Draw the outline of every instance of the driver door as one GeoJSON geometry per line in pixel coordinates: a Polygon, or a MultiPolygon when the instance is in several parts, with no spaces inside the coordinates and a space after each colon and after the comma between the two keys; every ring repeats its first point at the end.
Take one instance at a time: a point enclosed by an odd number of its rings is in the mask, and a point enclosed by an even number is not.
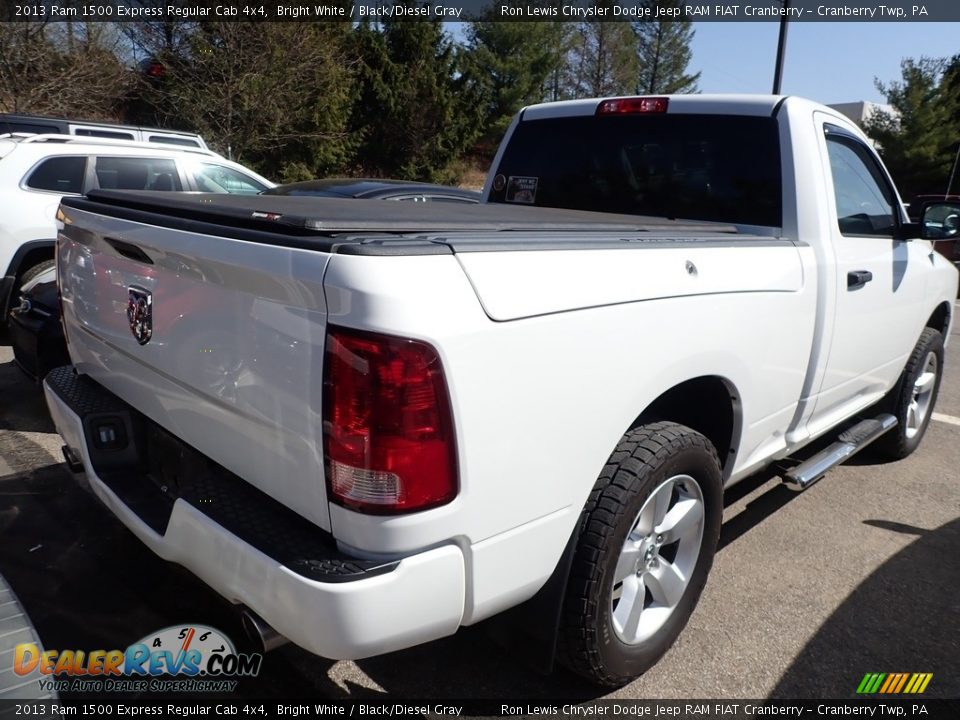
{"type": "Polygon", "coordinates": [[[813,418],[808,427],[814,435],[880,398],[899,376],[923,326],[924,264],[929,267],[929,244],[903,239],[901,228],[905,221],[898,196],[874,151],[856,135],[821,118],[822,138],[821,150],[834,208],[829,230],[835,258],[834,293],[835,303],[828,360],[813,418]]]}

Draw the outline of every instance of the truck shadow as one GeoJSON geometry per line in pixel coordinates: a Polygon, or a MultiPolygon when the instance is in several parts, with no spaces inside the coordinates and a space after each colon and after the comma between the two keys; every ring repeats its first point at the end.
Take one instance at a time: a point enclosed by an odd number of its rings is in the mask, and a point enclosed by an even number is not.
{"type": "MultiPolygon", "coordinates": [[[[856,588],[814,635],[783,675],[772,693],[772,697],[786,698],[797,697],[852,698],[863,676],[869,672],[934,673],[922,698],[960,698],[960,558],[960,517],[931,531],[885,520],[869,520],[864,523],[880,533],[894,532],[917,537],[914,541],[883,564],[856,588]]],[[[899,698],[908,700],[920,697],[907,695],[899,698]]]]}
{"type": "Polygon", "coordinates": [[[0,428],[18,431],[50,433],[55,432],[54,426],[47,410],[42,389],[25,375],[13,360],[0,364],[0,391],[2,395],[0,402],[0,428]]]}
{"type": "Polygon", "coordinates": [[[789,488],[779,480],[779,475],[775,469],[769,468],[740,482],[725,492],[724,503],[727,508],[769,483],[773,483],[764,492],[748,502],[742,510],[731,518],[725,520],[722,526],[717,548],[718,553],[797,497],[799,493],[789,488]]]}
{"type": "MultiPolygon", "coordinates": [[[[230,605],[181,568],[164,563],[140,543],[59,464],[48,465],[0,478],[0,570],[19,594],[47,648],[122,648],[161,628],[178,623],[202,623],[218,628],[243,645],[241,625],[230,605]]],[[[883,520],[866,521],[877,533],[898,532],[919,538],[877,570],[839,607],[786,671],[773,694],[777,697],[841,697],[851,695],[865,672],[934,672],[927,696],[960,697],[960,677],[948,675],[960,651],[960,523],[959,519],[931,531],[883,520]]],[[[427,645],[353,663],[334,663],[290,645],[266,655],[259,677],[244,679],[230,698],[504,699],[515,698],[587,701],[606,694],[559,667],[549,677],[537,673],[491,639],[482,624],[427,645]]],[[[764,492],[739,514],[749,518],[724,525],[721,543],[727,546],[796,494],[779,484],[764,492]]],[[[773,478],[771,474],[750,480],[729,499],[735,502],[773,478]]],[[[85,697],[78,693],[64,693],[65,697],[85,697]]]]}
{"type": "MultiPolygon", "coordinates": [[[[53,432],[41,395],[12,362],[0,364],[0,383],[5,389],[0,415],[0,436],[0,455],[12,462],[10,474],[0,478],[0,568],[29,611],[46,648],[122,648],[162,628],[179,623],[200,623],[219,628],[242,646],[242,625],[229,604],[184,570],[160,560],[128,532],[50,453],[19,432],[53,432]],[[17,445],[4,448],[4,439],[17,445]]],[[[852,693],[859,678],[849,679],[850,671],[934,671],[928,695],[945,688],[960,697],[960,679],[943,676],[950,660],[960,656],[959,594],[943,592],[946,587],[960,588],[960,520],[930,532],[878,520],[870,524],[880,532],[917,532],[919,539],[877,571],[835,613],[781,679],[776,696],[810,696],[818,685],[828,689],[821,696],[837,697],[852,693]]],[[[494,641],[482,625],[463,629],[452,637],[384,656],[345,663],[324,660],[290,644],[266,656],[259,677],[242,680],[231,698],[361,698],[380,699],[517,698],[586,701],[606,694],[559,667],[549,676],[542,676],[494,641]]],[[[722,551],[798,496],[772,470],[744,480],[724,494],[727,507],[748,498],[746,505],[723,525],[719,547],[722,551]]]]}

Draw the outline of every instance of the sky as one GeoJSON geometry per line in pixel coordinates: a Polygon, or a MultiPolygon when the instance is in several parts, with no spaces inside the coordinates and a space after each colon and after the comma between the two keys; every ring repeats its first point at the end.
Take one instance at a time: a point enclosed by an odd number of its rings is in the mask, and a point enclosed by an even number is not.
{"type": "MultiPolygon", "coordinates": [[[[782,93],[804,96],[825,104],[860,101],[884,102],[883,95],[875,88],[874,77],[886,83],[900,79],[900,61],[907,57],[950,57],[960,53],[960,23],[904,22],[799,22],[789,24],[782,87],[782,93]]],[[[772,87],[779,29],[779,22],[694,22],[693,57],[689,70],[702,72],[699,84],[701,92],[730,92],[769,93],[772,87]]]]}
{"type": "MultiPolygon", "coordinates": [[[[782,87],[782,93],[802,96],[825,104],[862,101],[884,103],[884,97],[874,86],[875,77],[886,83],[901,79],[900,63],[903,58],[950,57],[960,53],[960,23],[910,22],[795,22],[789,24],[782,87]]],[[[694,22],[693,58],[688,69],[702,72],[698,87],[703,92],[728,93],[771,93],[779,30],[779,21],[766,22],[694,22]]],[[[451,22],[448,27],[456,39],[463,40],[463,25],[451,22]]]]}

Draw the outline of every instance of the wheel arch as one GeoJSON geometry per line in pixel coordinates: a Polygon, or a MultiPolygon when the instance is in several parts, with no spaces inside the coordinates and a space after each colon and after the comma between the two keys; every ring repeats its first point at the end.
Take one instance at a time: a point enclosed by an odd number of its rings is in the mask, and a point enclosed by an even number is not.
{"type": "Polygon", "coordinates": [[[951,303],[944,301],[936,307],[926,322],[925,327],[933,329],[941,333],[944,338],[947,338],[950,326],[951,318],[951,303]]]}
{"type": "Polygon", "coordinates": [[[19,289],[19,279],[25,269],[45,260],[53,259],[55,255],[55,240],[41,240],[28,241],[22,244],[13,255],[7,268],[6,273],[0,286],[0,319],[4,322],[10,309],[11,299],[19,289]]]}
{"type": "Polygon", "coordinates": [[[702,434],[714,445],[721,462],[724,482],[731,476],[742,432],[742,412],[740,395],[735,385],[728,379],[713,374],[689,379],[675,385],[661,394],[646,407],[631,424],[627,431],[652,422],[671,421],[684,425],[702,434]]]}
{"type": "MultiPolygon", "coordinates": [[[[733,467],[742,431],[742,417],[740,395],[735,385],[729,379],[716,375],[693,377],[677,383],[654,399],[623,432],[621,436],[642,425],[659,421],[669,421],[682,424],[702,434],[714,445],[721,460],[723,482],[728,479],[733,467]]],[[[579,521],[574,527],[566,546],[550,578],[532,598],[486,621],[488,630],[497,641],[541,672],[550,673],[556,660],[557,639],[563,595],[567,584],[580,527],[579,521]]]]}
{"type": "Polygon", "coordinates": [[[7,270],[6,274],[10,276],[19,276],[24,268],[29,267],[45,260],[54,258],[56,241],[51,239],[43,239],[30,241],[22,244],[13,255],[7,270]]]}

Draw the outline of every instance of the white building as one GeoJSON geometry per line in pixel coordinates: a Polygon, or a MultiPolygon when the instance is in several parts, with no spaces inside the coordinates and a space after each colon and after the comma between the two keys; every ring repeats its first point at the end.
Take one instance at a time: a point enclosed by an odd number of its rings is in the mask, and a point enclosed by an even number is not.
{"type": "Polygon", "coordinates": [[[860,101],[856,102],[830,104],[829,107],[838,111],[849,118],[859,126],[863,126],[864,121],[878,111],[887,113],[894,116],[898,115],[897,111],[891,106],[887,104],[880,104],[867,101],[860,101]]]}

